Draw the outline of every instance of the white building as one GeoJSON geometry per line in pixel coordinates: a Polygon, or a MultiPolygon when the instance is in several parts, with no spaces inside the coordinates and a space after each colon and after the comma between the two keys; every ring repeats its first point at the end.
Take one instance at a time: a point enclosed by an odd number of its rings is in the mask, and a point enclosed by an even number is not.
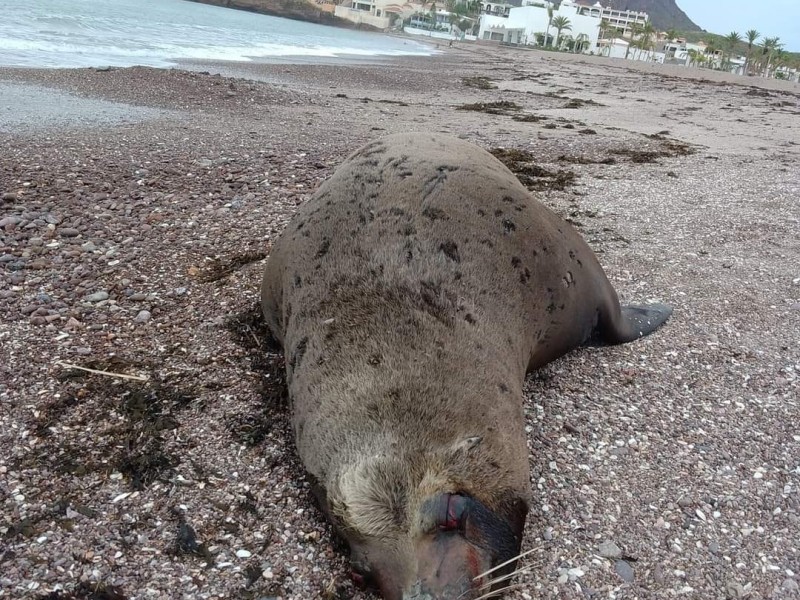
{"type": "Polygon", "coordinates": [[[590,6],[584,3],[581,3],[578,10],[581,15],[591,16],[600,18],[604,20],[613,28],[617,31],[618,37],[630,36],[633,25],[643,26],[649,19],[649,15],[645,12],[612,9],[603,7],[599,1],[590,6]]]}
{"type": "MultiPolygon", "coordinates": [[[[538,38],[542,38],[548,29],[549,18],[547,8],[548,2],[533,0],[532,4],[510,9],[508,17],[485,15],[481,17],[479,36],[480,39],[516,44],[536,45],[538,38]]],[[[580,14],[581,6],[570,0],[562,0],[558,9],[553,11],[553,17],[563,16],[567,18],[571,26],[569,30],[561,30],[561,40],[568,38],[582,40],[585,53],[595,49],[599,35],[600,17],[580,14]]],[[[554,43],[558,31],[550,24],[549,31],[552,42],[554,43]]]]}

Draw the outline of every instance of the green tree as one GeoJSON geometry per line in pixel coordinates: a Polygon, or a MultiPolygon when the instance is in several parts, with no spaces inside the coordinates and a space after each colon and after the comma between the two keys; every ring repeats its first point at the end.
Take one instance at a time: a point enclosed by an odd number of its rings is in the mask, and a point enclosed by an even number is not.
{"type": "Polygon", "coordinates": [[[710,38],[706,41],[705,58],[705,62],[709,63],[711,69],[716,68],[716,55],[718,51],[715,42],[714,38],[710,38]]]}
{"type": "Polygon", "coordinates": [[[737,31],[733,31],[725,37],[725,41],[728,47],[729,52],[727,58],[723,57],[723,65],[726,70],[730,70],[730,65],[737,46],[742,40],[741,36],[737,31]]]}
{"type": "Polygon", "coordinates": [[[770,77],[770,70],[772,66],[773,58],[778,50],[782,48],[779,37],[772,37],[770,38],[765,38],[763,44],[762,53],[765,61],[763,75],[765,77],[770,77]]]}
{"type": "Polygon", "coordinates": [[[634,41],[639,35],[642,29],[642,25],[638,23],[632,23],[631,30],[630,41],[626,50],[625,59],[628,59],[631,47],[636,47],[634,41]]]}
{"type": "Polygon", "coordinates": [[[570,20],[567,17],[559,15],[552,19],[552,25],[557,29],[557,35],[555,41],[555,46],[558,50],[559,45],[559,41],[562,31],[570,31],[572,27],[570,20]]]}
{"type": "Polygon", "coordinates": [[[583,53],[590,44],[590,40],[588,34],[582,33],[575,37],[574,52],[577,53],[583,53]]]}
{"type": "Polygon", "coordinates": [[[554,18],[554,10],[552,4],[549,4],[547,8],[548,22],[547,28],[545,34],[544,42],[544,46],[550,45],[549,40],[550,39],[549,32],[551,26],[554,18]]]}
{"type": "Polygon", "coordinates": [[[665,33],[666,39],[669,42],[671,42],[678,38],[679,32],[673,28],[669,28],[665,33]]]}
{"type": "Polygon", "coordinates": [[[639,34],[638,46],[640,50],[640,57],[641,55],[641,51],[649,51],[653,49],[653,42],[656,31],[652,23],[648,20],[641,28],[639,34]]]}
{"type": "Polygon", "coordinates": [[[760,37],[760,33],[755,29],[751,29],[746,32],[746,36],[748,44],[747,52],[746,57],[745,74],[749,74],[751,70],[752,49],[754,44],[758,39],[760,37]]]}

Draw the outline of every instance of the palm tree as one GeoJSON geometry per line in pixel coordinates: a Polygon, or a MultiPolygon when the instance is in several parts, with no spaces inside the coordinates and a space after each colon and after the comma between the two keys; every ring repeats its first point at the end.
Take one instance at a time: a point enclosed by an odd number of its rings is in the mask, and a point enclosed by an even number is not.
{"type": "Polygon", "coordinates": [[[547,28],[545,34],[544,43],[545,47],[549,45],[549,41],[550,37],[549,34],[549,30],[552,24],[554,17],[554,10],[552,4],[548,4],[547,12],[548,18],[548,23],[547,28]]]}
{"type": "Polygon", "coordinates": [[[589,36],[584,33],[579,33],[574,40],[573,53],[583,53],[588,46],[590,42],[589,36]]]}
{"type": "Polygon", "coordinates": [[[751,56],[753,44],[757,41],[761,34],[755,29],[747,30],[746,35],[748,43],[748,47],[747,51],[746,60],[745,73],[749,74],[751,66],[751,56]]]}
{"type": "Polygon", "coordinates": [[[639,34],[639,45],[640,51],[649,51],[652,46],[652,39],[656,32],[656,31],[652,23],[648,20],[641,28],[639,34]]]}
{"type": "Polygon", "coordinates": [[[730,69],[730,61],[733,57],[736,47],[742,40],[741,35],[735,31],[731,31],[725,39],[728,46],[730,52],[727,61],[723,60],[723,62],[727,62],[727,67],[726,71],[730,69]]]}
{"type": "Polygon", "coordinates": [[[710,63],[710,66],[713,70],[716,66],[716,54],[718,50],[715,45],[715,41],[713,39],[709,39],[706,43],[706,47],[705,51],[706,57],[706,61],[710,63]]]}
{"type": "Polygon", "coordinates": [[[625,59],[628,59],[630,50],[633,45],[634,47],[634,42],[635,38],[639,35],[642,29],[641,24],[637,23],[633,23],[631,26],[631,30],[630,41],[626,50],[625,59]]]}
{"type": "Polygon", "coordinates": [[[765,49],[768,45],[769,49],[767,56],[767,62],[765,76],[769,78],[770,69],[772,61],[774,56],[783,49],[783,45],[780,40],[777,36],[773,38],[768,38],[764,43],[765,49]]]}
{"type": "Polygon", "coordinates": [[[775,51],[774,71],[774,75],[776,79],[785,79],[786,76],[784,72],[779,72],[778,69],[787,65],[788,59],[788,54],[783,47],[779,45],[775,51]]]}
{"type": "Polygon", "coordinates": [[[599,27],[599,39],[605,39],[605,34],[609,32],[612,28],[608,20],[602,17],[599,27]]]}
{"type": "Polygon", "coordinates": [[[561,35],[562,30],[570,31],[572,27],[571,23],[567,17],[559,15],[552,19],[552,24],[557,30],[557,34],[555,42],[555,46],[558,50],[559,44],[559,39],[561,35]]]}
{"type": "Polygon", "coordinates": [[[678,31],[673,28],[669,28],[665,33],[666,39],[669,43],[670,42],[674,41],[678,36],[679,35],[678,31]]]}

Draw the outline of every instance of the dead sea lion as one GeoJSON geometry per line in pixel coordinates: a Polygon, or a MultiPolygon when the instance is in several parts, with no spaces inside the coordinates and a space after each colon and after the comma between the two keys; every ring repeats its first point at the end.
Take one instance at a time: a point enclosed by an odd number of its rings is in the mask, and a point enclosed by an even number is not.
{"type": "Polygon", "coordinates": [[[502,163],[480,148],[456,138],[429,134],[402,134],[372,142],[350,155],[299,211],[271,250],[262,281],[262,308],[270,330],[283,346],[297,449],[306,468],[313,477],[323,509],[351,547],[355,578],[379,589],[386,599],[473,599],[507,585],[503,575],[512,570],[519,551],[530,499],[529,469],[523,405],[524,375],[596,336],[606,343],[629,342],[653,331],[667,319],[672,309],[662,305],[620,307],[618,298],[590,248],[570,225],[537,201],[502,163]]]}

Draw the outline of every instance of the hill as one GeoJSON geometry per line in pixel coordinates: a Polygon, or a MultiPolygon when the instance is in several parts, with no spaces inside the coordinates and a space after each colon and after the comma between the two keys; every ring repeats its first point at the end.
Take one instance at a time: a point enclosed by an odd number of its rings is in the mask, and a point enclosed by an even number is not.
{"type": "Polygon", "coordinates": [[[603,0],[602,5],[621,10],[630,10],[643,11],[648,13],[652,22],[657,29],[662,30],[674,29],[685,31],[701,31],[700,27],[695,24],[678,6],[674,0],[603,0]]]}

